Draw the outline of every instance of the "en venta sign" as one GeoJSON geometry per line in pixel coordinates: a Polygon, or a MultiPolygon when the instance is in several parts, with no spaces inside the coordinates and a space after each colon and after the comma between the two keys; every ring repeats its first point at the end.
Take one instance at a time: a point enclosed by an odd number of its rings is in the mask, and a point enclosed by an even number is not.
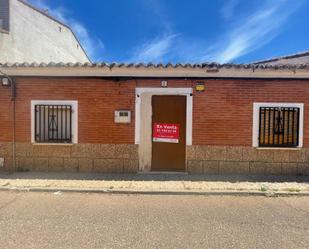
{"type": "Polygon", "coordinates": [[[180,124],[172,124],[158,123],[154,123],[153,126],[153,142],[160,142],[175,143],[179,143],[179,132],[180,124]]]}

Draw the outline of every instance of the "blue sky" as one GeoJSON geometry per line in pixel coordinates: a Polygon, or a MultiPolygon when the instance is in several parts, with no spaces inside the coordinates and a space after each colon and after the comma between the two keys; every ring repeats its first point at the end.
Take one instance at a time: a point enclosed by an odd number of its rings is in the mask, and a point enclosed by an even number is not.
{"type": "Polygon", "coordinates": [[[27,0],[38,8],[49,10],[49,14],[70,25],[93,61],[116,62],[170,62],[191,63],[210,62],[214,61],[222,63],[230,62],[243,63],[309,50],[309,15],[309,0],[87,0],[27,0]]]}

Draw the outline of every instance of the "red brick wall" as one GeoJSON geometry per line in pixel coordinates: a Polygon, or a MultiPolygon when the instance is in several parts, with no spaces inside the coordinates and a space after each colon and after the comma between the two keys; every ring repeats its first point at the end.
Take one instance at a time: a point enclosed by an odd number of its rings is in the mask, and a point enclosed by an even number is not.
{"type": "MultiPolygon", "coordinates": [[[[160,87],[160,79],[144,79],[115,81],[103,79],[75,78],[15,78],[17,85],[16,118],[16,137],[18,142],[31,142],[30,111],[30,100],[78,100],[79,113],[78,117],[79,121],[79,143],[121,143],[125,144],[134,143],[135,93],[135,87],[160,87]],[[115,109],[132,109],[132,124],[114,124],[114,113],[115,109]]],[[[267,80],[204,80],[206,87],[205,92],[193,94],[193,145],[225,145],[252,146],[252,126],[253,102],[300,102],[305,104],[304,131],[304,145],[309,147],[309,131],[305,131],[309,124],[309,113],[306,108],[309,104],[309,81],[267,80]]],[[[0,142],[9,142],[11,138],[11,103],[9,99],[10,89],[0,87],[0,142]]],[[[168,80],[170,87],[189,87],[194,86],[195,80],[184,80],[168,80]]]]}
{"type": "Polygon", "coordinates": [[[253,102],[279,102],[304,103],[304,146],[309,146],[309,132],[307,129],[309,122],[309,113],[307,108],[309,105],[309,82],[301,81],[289,81],[277,80],[273,81],[259,80],[206,80],[206,91],[203,93],[195,93],[193,102],[194,106],[193,119],[193,144],[221,145],[228,145],[251,146],[252,142],[253,102]]]}
{"type": "Polygon", "coordinates": [[[7,142],[11,141],[12,135],[12,103],[10,100],[11,93],[11,89],[8,87],[2,87],[0,83],[0,143],[3,142],[7,142]]]}

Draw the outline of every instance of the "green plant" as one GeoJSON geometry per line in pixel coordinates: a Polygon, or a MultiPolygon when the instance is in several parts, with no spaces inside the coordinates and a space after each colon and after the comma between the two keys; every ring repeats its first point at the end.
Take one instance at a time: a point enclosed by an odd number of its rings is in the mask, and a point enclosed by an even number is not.
{"type": "Polygon", "coordinates": [[[264,192],[265,192],[269,189],[265,186],[261,186],[261,189],[260,190],[264,192]]]}

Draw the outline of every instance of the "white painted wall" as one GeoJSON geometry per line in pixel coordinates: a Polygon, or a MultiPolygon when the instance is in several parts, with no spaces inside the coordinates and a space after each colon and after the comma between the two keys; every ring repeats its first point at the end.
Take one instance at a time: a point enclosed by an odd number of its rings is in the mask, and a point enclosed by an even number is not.
{"type": "Polygon", "coordinates": [[[9,33],[0,32],[0,63],[11,62],[46,62],[89,62],[89,60],[79,43],[70,29],[30,7],[19,0],[10,0],[10,29],[9,33]]]}
{"type": "Polygon", "coordinates": [[[309,63],[309,55],[303,55],[305,56],[301,56],[293,58],[279,59],[274,61],[263,63],[261,64],[270,65],[287,64],[291,64],[295,65],[300,64],[305,64],[309,63]]]}

